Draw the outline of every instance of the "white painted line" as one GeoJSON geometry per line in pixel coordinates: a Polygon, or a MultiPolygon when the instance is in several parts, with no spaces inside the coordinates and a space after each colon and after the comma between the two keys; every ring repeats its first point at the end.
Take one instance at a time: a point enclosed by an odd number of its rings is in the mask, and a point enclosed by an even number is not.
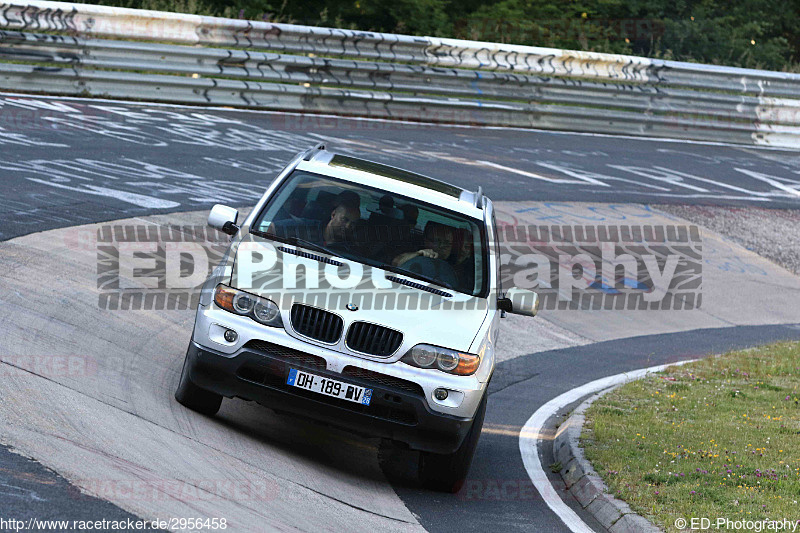
{"type": "MultiPolygon", "coordinates": [[[[654,196],[665,197],[689,199],[700,198],[709,198],[731,200],[737,200],[759,202],[771,202],[773,198],[754,197],[750,197],[730,195],[698,194],[661,193],[652,193],[648,191],[625,191],[625,194],[654,196]]],[[[592,192],[598,194],[604,193],[609,194],[619,194],[619,191],[610,191],[598,190],[592,192]]]]}
{"type": "Polygon", "coordinates": [[[181,203],[155,197],[125,191],[87,184],[82,187],[75,187],[36,178],[27,178],[28,180],[45,185],[87,194],[107,197],[112,198],[141,207],[149,209],[164,209],[177,207],[181,203]]]}
{"type": "Polygon", "coordinates": [[[668,138],[581,132],[576,132],[502,126],[474,126],[462,124],[448,124],[364,117],[358,117],[311,113],[271,111],[266,110],[238,108],[223,106],[186,105],[156,102],[145,102],[88,97],[77,97],[0,92],[0,97],[21,97],[35,99],[49,99],[81,102],[88,105],[92,103],[111,103],[143,107],[165,107],[182,109],[205,110],[273,115],[309,117],[314,117],[330,119],[395,123],[443,128],[477,129],[484,130],[502,130],[541,133],[556,135],[570,135],[669,143],[727,147],[742,149],[751,149],[769,151],[796,152],[791,148],[780,147],[765,145],[753,145],[668,138]]]}
{"type": "MultiPolygon", "coordinates": [[[[780,181],[775,176],[771,176],[745,169],[739,168],[735,168],[735,170],[750,176],[755,179],[762,181],[771,185],[792,195],[800,197],[800,190],[794,187],[792,187],[780,181]]],[[[794,183],[797,184],[796,180],[790,180],[794,183]]]]}
{"type": "MultiPolygon", "coordinates": [[[[551,483],[545,472],[539,456],[539,446],[542,441],[541,433],[547,420],[564,407],[596,392],[640,378],[649,373],[661,371],[669,367],[688,363],[695,360],[687,360],[632,371],[596,380],[562,394],[543,405],[531,416],[520,431],[519,446],[525,468],[534,485],[552,511],[559,517],[573,533],[590,533],[594,531],[562,499],[551,483]]],[[[546,442],[553,443],[549,438],[546,442]]]]}
{"type": "MultiPolygon", "coordinates": [[[[513,168],[487,161],[480,160],[476,162],[486,166],[498,169],[539,180],[551,183],[564,184],[584,184],[587,182],[572,179],[558,178],[554,178],[535,173],[530,172],[515,168],[513,168]]],[[[607,184],[595,180],[591,180],[592,183],[597,185],[608,186],[607,184]]]]}

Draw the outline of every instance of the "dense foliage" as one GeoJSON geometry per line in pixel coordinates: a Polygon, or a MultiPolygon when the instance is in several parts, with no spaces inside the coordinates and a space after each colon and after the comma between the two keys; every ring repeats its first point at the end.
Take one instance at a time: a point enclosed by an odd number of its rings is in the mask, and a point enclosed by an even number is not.
{"type": "Polygon", "coordinates": [[[252,0],[99,0],[102,4],[292,23],[420,35],[451,37],[560,48],[631,54],[651,57],[775,70],[797,70],[800,59],[800,0],[698,0],[568,0],[560,2],[549,0],[393,0],[389,2],[380,0],[252,0]]]}

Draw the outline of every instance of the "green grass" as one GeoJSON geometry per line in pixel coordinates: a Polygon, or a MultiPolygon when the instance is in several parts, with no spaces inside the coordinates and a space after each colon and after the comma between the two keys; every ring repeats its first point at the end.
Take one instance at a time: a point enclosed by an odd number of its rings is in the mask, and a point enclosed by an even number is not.
{"type": "Polygon", "coordinates": [[[588,458],[615,496],[627,502],[639,513],[666,530],[673,530],[676,518],[702,517],[759,520],[800,520],[800,349],[800,343],[781,343],[760,348],[726,354],[668,370],[628,384],[604,396],[589,408],[582,440],[588,458]]]}

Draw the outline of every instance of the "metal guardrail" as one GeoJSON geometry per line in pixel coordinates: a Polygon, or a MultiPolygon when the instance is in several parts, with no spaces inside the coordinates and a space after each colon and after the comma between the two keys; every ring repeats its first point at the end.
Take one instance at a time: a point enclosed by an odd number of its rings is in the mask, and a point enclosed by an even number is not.
{"type": "Polygon", "coordinates": [[[91,95],[186,103],[225,105],[440,122],[525,127],[759,144],[800,148],[800,75],[544,48],[236,20],[90,5],[32,0],[24,4],[0,4],[0,72],[0,89],[91,95]]]}

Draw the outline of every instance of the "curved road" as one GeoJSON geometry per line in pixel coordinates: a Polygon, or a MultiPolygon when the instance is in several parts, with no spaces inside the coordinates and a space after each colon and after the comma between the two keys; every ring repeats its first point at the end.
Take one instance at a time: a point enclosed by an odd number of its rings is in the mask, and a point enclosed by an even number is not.
{"type": "MultiPolygon", "coordinates": [[[[606,313],[544,312],[535,322],[505,321],[509,358],[500,363],[491,386],[486,425],[468,482],[458,496],[421,491],[414,478],[416,456],[310,424],[288,421],[241,401],[226,401],[219,417],[209,420],[184,411],[171,398],[193,313],[102,314],[96,307],[95,252],[63,245],[69,234],[56,229],[138,216],[150,223],[192,223],[203,215],[154,215],[207,209],[214,203],[251,206],[288,157],[316,141],[329,140],[333,149],[419,171],[474,190],[479,183],[513,221],[569,223],[582,218],[574,202],[614,202],[609,212],[650,217],[638,203],[696,203],[797,209],[800,205],[800,162],[795,153],[738,147],[502,129],[448,128],[340,118],[7,95],[0,97],[0,174],[5,189],[0,202],[0,241],[50,229],[54,231],[4,242],[0,265],[8,274],[0,284],[3,323],[12,327],[0,345],[3,362],[2,439],[59,471],[84,489],[141,516],[141,509],[164,513],[176,508],[241,514],[243,525],[288,528],[414,529],[417,522],[430,531],[480,531],[500,527],[511,530],[563,531],[565,527],[533,490],[519,455],[518,430],[539,406],[565,391],[594,379],[628,370],[781,339],[800,339],[800,317],[792,306],[800,292],[798,277],[712,236],[705,274],[708,310],[685,315],[621,312],[612,326],[606,313]],[[185,480],[187,468],[205,467],[203,480],[266,480],[263,497],[239,502],[229,494],[216,498],[187,497],[161,486],[159,498],[126,498],[105,471],[145,481],[185,480]],[[38,355],[90,354],[93,371],[76,377],[18,364],[38,355]],[[739,284],[742,295],[771,300],[771,304],[754,304],[745,318],[725,295],[730,283],[739,284]],[[738,277],[714,264],[729,253],[753,266],[738,277]],[[54,300],[72,311],[65,317],[51,307],[54,300]],[[124,443],[117,432],[130,429],[124,443]],[[555,218],[567,211],[574,219],[555,218]]],[[[75,498],[16,499],[0,490],[0,507],[21,513],[45,506],[74,514],[75,498]]],[[[98,507],[103,516],[125,513],[98,507]]]]}
{"type": "Polygon", "coordinates": [[[800,160],[796,152],[523,130],[431,126],[371,120],[69,99],[0,95],[0,167],[4,188],[0,210],[6,222],[0,230],[0,240],[47,229],[148,214],[199,209],[217,202],[250,206],[279,169],[298,151],[321,140],[329,141],[332,149],[414,170],[474,190],[480,184],[493,200],[577,201],[717,204],[789,208],[800,208],[800,160]]]}

